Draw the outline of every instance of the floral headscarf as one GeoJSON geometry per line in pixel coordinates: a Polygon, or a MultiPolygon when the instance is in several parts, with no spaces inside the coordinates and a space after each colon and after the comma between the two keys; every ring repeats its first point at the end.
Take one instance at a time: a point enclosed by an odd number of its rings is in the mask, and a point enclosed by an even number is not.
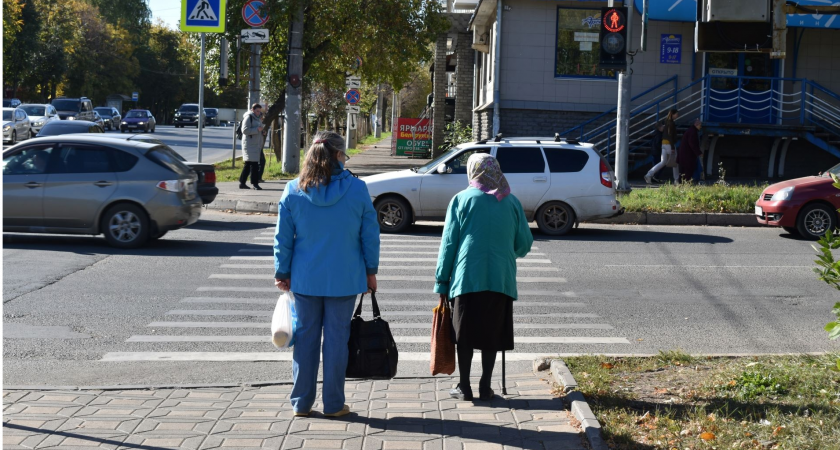
{"type": "Polygon", "coordinates": [[[474,187],[487,194],[495,196],[499,202],[511,193],[510,187],[502,171],[496,158],[486,153],[475,153],[468,158],[467,165],[467,172],[469,181],[469,185],[474,187]]]}

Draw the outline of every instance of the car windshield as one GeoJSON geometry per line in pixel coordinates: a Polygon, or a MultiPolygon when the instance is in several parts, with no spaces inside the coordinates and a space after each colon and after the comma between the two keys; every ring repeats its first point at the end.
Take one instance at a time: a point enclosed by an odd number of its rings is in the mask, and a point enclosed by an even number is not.
{"type": "Polygon", "coordinates": [[[146,116],[145,112],[141,111],[130,111],[126,114],[125,118],[145,118],[146,116]]]}
{"type": "Polygon", "coordinates": [[[44,116],[45,114],[45,107],[41,106],[35,106],[32,105],[28,106],[22,106],[19,108],[23,110],[30,116],[44,116]]]}
{"type": "Polygon", "coordinates": [[[198,112],[198,106],[194,105],[185,105],[180,108],[179,112],[183,112],[194,113],[198,112]]]}
{"type": "Polygon", "coordinates": [[[105,116],[110,116],[112,115],[112,111],[108,108],[95,108],[95,111],[99,113],[100,115],[105,116]]]}
{"type": "Polygon", "coordinates": [[[422,166],[414,168],[413,170],[418,173],[424,174],[430,171],[435,169],[439,164],[443,163],[446,159],[450,158],[453,153],[452,152],[461,148],[462,147],[458,146],[442,154],[442,155],[428,163],[422,166]]]}
{"type": "Polygon", "coordinates": [[[57,110],[66,111],[80,111],[81,107],[81,103],[77,100],[67,100],[57,99],[52,102],[52,104],[57,110]]]}
{"type": "Polygon", "coordinates": [[[4,110],[3,112],[3,116],[2,120],[5,121],[12,121],[14,116],[13,111],[9,110],[4,110]]]}
{"type": "Polygon", "coordinates": [[[833,175],[840,177],[840,164],[838,164],[833,167],[829,169],[821,175],[824,177],[830,177],[831,174],[835,174],[833,175]]]}

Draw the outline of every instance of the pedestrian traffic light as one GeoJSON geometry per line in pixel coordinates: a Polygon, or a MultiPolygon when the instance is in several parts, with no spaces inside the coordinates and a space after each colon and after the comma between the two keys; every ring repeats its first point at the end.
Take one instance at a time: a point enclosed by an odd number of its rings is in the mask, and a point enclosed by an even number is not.
{"type": "Polygon", "coordinates": [[[619,66],[623,67],[626,65],[627,31],[627,7],[604,7],[601,12],[600,45],[600,65],[605,66],[619,66]]]}

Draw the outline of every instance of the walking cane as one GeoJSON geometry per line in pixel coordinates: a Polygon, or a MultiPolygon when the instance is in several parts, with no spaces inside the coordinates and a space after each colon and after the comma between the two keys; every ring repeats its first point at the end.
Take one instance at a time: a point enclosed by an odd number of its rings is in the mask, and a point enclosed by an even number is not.
{"type": "Polygon", "coordinates": [[[502,393],[503,395],[507,395],[505,377],[506,379],[505,370],[505,365],[506,367],[505,360],[505,352],[503,349],[502,358],[502,393]]]}

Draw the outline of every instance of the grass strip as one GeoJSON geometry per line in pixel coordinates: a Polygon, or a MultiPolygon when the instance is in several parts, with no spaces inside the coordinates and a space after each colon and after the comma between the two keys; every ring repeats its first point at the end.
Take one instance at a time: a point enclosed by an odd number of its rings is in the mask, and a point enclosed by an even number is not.
{"type": "Polygon", "coordinates": [[[611,449],[783,449],[812,450],[840,449],[840,372],[831,371],[839,354],[818,356],[693,357],[677,350],[646,358],[587,356],[564,358],[602,427],[604,436],[611,449]]]}
{"type": "Polygon", "coordinates": [[[620,197],[621,204],[625,207],[627,212],[672,212],[695,213],[753,213],[755,204],[767,184],[745,185],[699,185],[689,184],[675,185],[667,184],[657,188],[635,189],[628,194],[620,197]]]}

